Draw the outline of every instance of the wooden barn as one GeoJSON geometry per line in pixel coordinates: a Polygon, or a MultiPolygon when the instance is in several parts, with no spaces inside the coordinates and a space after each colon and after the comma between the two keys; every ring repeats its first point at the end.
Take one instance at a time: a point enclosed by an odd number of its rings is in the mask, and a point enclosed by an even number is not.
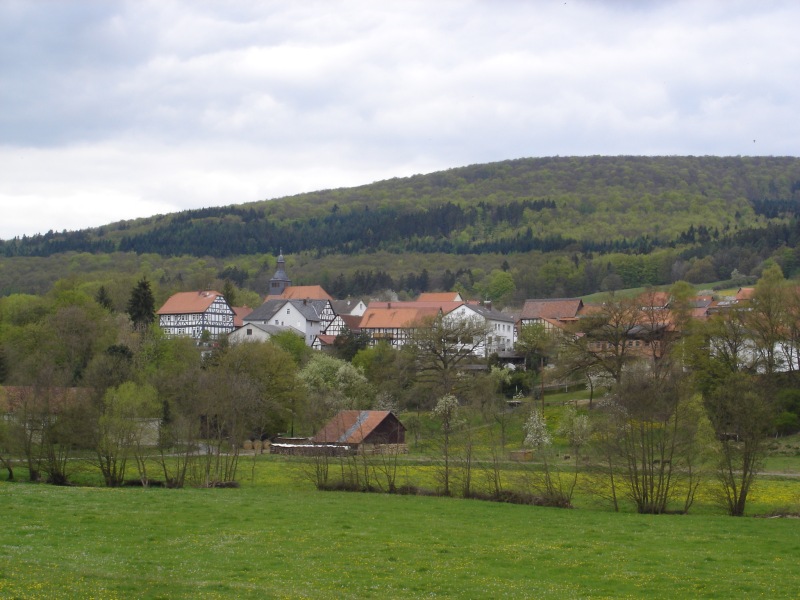
{"type": "Polygon", "coordinates": [[[341,411],[326,424],[313,438],[314,444],[345,444],[356,448],[366,445],[372,446],[383,445],[400,445],[405,444],[405,427],[391,411],[370,411],[346,410],[341,411]]]}
{"type": "Polygon", "coordinates": [[[312,439],[280,439],[271,444],[270,452],[275,454],[298,455],[318,455],[345,456],[360,452],[371,453],[407,453],[408,449],[405,443],[405,427],[391,411],[372,411],[342,410],[326,424],[312,439]]]}

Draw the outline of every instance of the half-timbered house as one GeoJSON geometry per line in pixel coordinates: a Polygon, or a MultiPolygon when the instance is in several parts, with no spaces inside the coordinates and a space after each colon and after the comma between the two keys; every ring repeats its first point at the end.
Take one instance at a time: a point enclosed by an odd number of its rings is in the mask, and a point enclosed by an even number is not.
{"type": "Polygon", "coordinates": [[[187,336],[199,340],[206,331],[213,340],[233,331],[235,314],[223,295],[215,291],[194,291],[177,293],[170,297],[166,302],[157,312],[160,326],[168,336],[187,336]]]}

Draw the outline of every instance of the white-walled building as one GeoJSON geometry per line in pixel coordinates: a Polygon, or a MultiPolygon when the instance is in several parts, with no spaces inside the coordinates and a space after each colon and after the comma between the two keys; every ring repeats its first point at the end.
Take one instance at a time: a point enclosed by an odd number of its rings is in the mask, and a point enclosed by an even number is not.
{"type": "Polygon", "coordinates": [[[206,330],[214,339],[234,331],[235,312],[220,293],[213,291],[204,291],[183,292],[172,295],[157,312],[160,326],[168,336],[188,336],[199,340],[206,330]]]}

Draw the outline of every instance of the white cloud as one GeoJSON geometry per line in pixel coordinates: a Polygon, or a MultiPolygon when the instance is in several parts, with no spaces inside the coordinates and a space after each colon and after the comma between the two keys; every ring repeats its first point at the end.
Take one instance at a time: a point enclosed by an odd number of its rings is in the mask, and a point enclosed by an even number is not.
{"type": "Polygon", "coordinates": [[[98,225],[114,220],[203,206],[244,202],[481,162],[528,156],[607,154],[796,154],[800,140],[799,93],[795,82],[800,63],[800,47],[791,43],[800,10],[794,2],[487,2],[285,2],[233,3],[173,1],[76,2],[66,3],[0,3],[0,55],[11,57],[0,65],[0,160],[4,170],[0,185],[0,237],[98,225]]]}

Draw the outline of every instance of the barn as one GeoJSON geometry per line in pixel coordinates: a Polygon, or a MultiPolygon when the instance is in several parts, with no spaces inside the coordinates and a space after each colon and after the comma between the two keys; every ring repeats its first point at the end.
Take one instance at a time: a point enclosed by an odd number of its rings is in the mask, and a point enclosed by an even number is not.
{"type": "Polygon", "coordinates": [[[405,443],[405,427],[391,411],[345,410],[340,412],[327,423],[313,438],[314,444],[345,444],[357,448],[363,445],[375,446],[388,444],[395,445],[405,443]]]}

